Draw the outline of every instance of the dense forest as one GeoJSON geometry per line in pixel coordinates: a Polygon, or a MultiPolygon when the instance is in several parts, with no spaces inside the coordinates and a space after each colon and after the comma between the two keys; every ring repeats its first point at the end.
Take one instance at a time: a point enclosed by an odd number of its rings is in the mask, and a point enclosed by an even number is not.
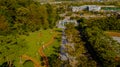
{"type": "Polygon", "coordinates": [[[120,25],[118,21],[120,20],[115,17],[108,17],[103,19],[100,18],[99,20],[97,19],[98,20],[94,19],[90,19],[88,20],[83,18],[79,20],[81,20],[80,24],[79,28],[80,26],[79,30],[82,31],[81,35],[83,36],[83,40],[86,42],[86,46],[90,52],[93,56],[95,58],[96,56],[96,61],[103,67],[115,67],[120,65],[120,44],[116,41],[115,41],[109,36],[104,33],[104,31],[109,30],[113,30],[111,31],[116,30],[114,31],[118,30],[119,32],[119,26],[120,28],[119,24],[120,25]]]}
{"type": "Polygon", "coordinates": [[[55,7],[53,8],[54,7],[48,4],[46,5],[40,5],[39,3],[35,2],[32,0],[23,0],[25,1],[19,0],[3,0],[5,1],[0,0],[0,32],[1,32],[0,34],[2,35],[6,35],[7,33],[11,34],[10,33],[14,34],[12,33],[17,33],[22,34],[28,31],[35,31],[40,29],[44,29],[51,28],[55,25],[55,22],[57,17],[55,7]]]}
{"type": "Polygon", "coordinates": [[[75,57],[74,58],[70,58],[70,59],[64,62],[64,63],[67,62],[65,65],[67,67],[96,67],[97,65],[97,63],[92,59],[94,58],[91,58],[89,53],[88,52],[85,47],[85,43],[82,39],[82,34],[81,36],[79,30],[75,27],[73,23],[69,23],[71,24],[67,24],[66,27],[65,31],[68,43],[66,47],[67,47],[66,53],[67,52],[71,57],[75,57]]]}
{"type": "Polygon", "coordinates": [[[65,33],[66,35],[68,44],[66,46],[66,51],[69,55],[70,56],[75,58],[71,58],[66,61],[64,61],[66,67],[100,67],[98,66],[103,67],[119,67],[120,65],[120,43],[116,42],[118,41],[113,40],[111,36],[106,35],[105,31],[115,31],[119,32],[120,28],[120,20],[117,16],[113,15],[113,16],[101,18],[93,18],[89,19],[81,18],[78,20],[79,24],[79,26],[75,27],[74,24],[71,23],[66,25],[65,33]]]}
{"type": "Polygon", "coordinates": [[[27,43],[23,40],[25,39],[18,38],[21,37],[18,35],[24,35],[28,36],[30,34],[27,32],[32,32],[40,30],[45,29],[53,28],[54,27],[56,22],[58,18],[57,12],[56,11],[56,7],[52,5],[48,4],[42,5],[38,2],[36,2],[32,0],[0,0],[0,65],[4,65],[8,66],[9,64],[9,67],[13,66],[13,64],[16,59],[17,58],[21,56],[28,47],[24,45],[27,43]]]}
{"type": "Polygon", "coordinates": [[[96,18],[90,19],[88,23],[86,24],[96,26],[100,29],[104,30],[105,31],[118,31],[119,33],[120,27],[120,20],[118,16],[112,15],[114,16],[100,18],[96,18]]]}

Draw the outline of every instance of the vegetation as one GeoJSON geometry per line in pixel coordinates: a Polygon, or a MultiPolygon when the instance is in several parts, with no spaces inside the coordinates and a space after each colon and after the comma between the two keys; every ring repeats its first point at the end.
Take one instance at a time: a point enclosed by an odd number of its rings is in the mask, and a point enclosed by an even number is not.
{"type": "Polygon", "coordinates": [[[60,54],[60,50],[61,36],[61,30],[56,30],[57,37],[56,35],[55,40],[50,46],[49,46],[45,49],[44,50],[45,53],[48,58],[49,64],[50,67],[61,67],[61,63],[60,54]]]}
{"type": "Polygon", "coordinates": [[[3,35],[7,35],[8,32],[9,34],[12,33],[12,34],[15,33],[23,34],[29,31],[35,31],[41,29],[45,29],[52,28],[54,26],[57,19],[56,18],[57,16],[55,6],[53,9],[53,6],[48,4],[46,5],[41,5],[36,2],[35,2],[31,0],[27,0],[23,1],[19,0],[3,0],[5,1],[0,1],[0,32],[1,32],[0,34],[3,35]]]}
{"type": "Polygon", "coordinates": [[[46,4],[42,5],[38,3],[40,2],[36,2],[33,0],[8,0],[3,0],[5,1],[0,0],[0,65],[3,66],[11,67],[15,65],[19,66],[18,63],[22,54],[27,54],[33,57],[39,58],[38,56],[36,57],[37,50],[39,45],[39,47],[42,42],[47,42],[51,36],[51,34],[47,32],[50,32],[50,30],[48,30],[44,32],[43,31],[47,29],[49,29],[55,27],[56,21],[58,20],[58,16],[56,10],[56,6],[50,5],[51,4],[46,4]],[[41,40],[40,37],[42,36],[38,37],[41,30],[43,33],[42,34],[43,36],[41,40]],[[38,45],[36,45],[37,43],[38,45]],[[32,51],[34,52],[31,52],[32,51]]]}
{"type": "Polygon", "coordinates": [[[26,48],[27,49],[25,44],[27,43],[24,41],[25,40],[11,35],[8,36],[1,36],[0,39],[0,64],[7,62],[7,64],[4,65],[7,65],[8,64],[9,67],[11,67],[14,60],[21,56],[24,52],[25,50],[26,52],[26,48]]]}
{"type": "Polygon", "coordinates": [[[24,66],[25,67],[34,67],[33,63],[31,61],[27,61],[23,64],[24,66]]]}
{"type": "MultiPolygon", "coordinates": [[[[59,17],[58,14],[65,13],[67,13],[66,16],[70,16],[73,14],[69,11],[72,9],[68,8],[72,5],[73,6],[77,6],[86,4],[86,5],[90,4],[105,5],[115,5],[120,6],[120,2],[83,2],[73,2],[75,3],[69,2],[70,3],[65,2],[56,6],[56,4],[50,5],[52,4],[41,4],[35,0],[0,0],[0,67],[18,67],[23,66],[25,67],[29,66],[29,67],[34,65],[31,60],[30,62],[20,58],[23,54],[27,55],[38,61],[39,64],[41,59],[42,60],[38,53],[39,48],[44,46],[44,44],[50,40],[53,34],[52,30],[55,28],[56,22],[60,19],[65,18],[63,17],[59,17]]],[[[120,66],[120,43],[119,43],[104,33],[104,31],[114,31],[120,32],[120,20],[118,16],[114,15],[106,16],[108,17],[98,18],[86,19],[82,18],[77,21],[81,24],[77,27],[75,27],[74,24],[70,23],[71,24],[66,24],[65,35],[67,38],[66,50],[65,50],[71,58],[70,59],[69,57],[67,61],[62,61],[61,62],[59,53],[61,38],[61,34],[59,34],[55,37],[55,41],[47,48],[43,49],[48,59],[49,65],[51,67],[61,67],[61,64],[64,64],[65,67],[95,67],[99,66],[104,67],[115,67],[120,66]]],[[[88,12],[90,13],[84,11],[83,13],[80,12],[82,16],[84,13],[91,14],[104,14],[100,12],[88,12]]],[[[111,32],[110,35],[120,35],[118,33],[114,33],[114,34],[111,32]]],[[[78,17],[72,17],[69,19],[78,19],[78,17]]],[[[52,1],[57,1],[55,0],[49,0],[52,1]]],[[[44,63],[40,63],[43,64],[44,66],[44,63]]],[[[60,30],[59,30],[57,31],[62,31],[60,30]]]]}
{"type": "Polygon", "coordinates": [[[91,19],[88,21],[90,22],[86,21],[87,22],[89,23],[86,24],[90,25],[88,24],[95,26],[96,26],[101,29],[105,31],[113,31],[111,30],[115,31],[119,31],[120,29],[120,19],[116,16],[113,15],[113,16],[108,17],[104,18],[106,17],[102,18],[95,18],[95,20],[91,19]]]}
{"type": "Polygon", "coordinates": [[[66,30],[65,31],[68,43],[66,47],[67,47],[67,48],[66,52],[71,56],[76,58],[74,59],[70,59],[67,61],[65,62],[69,62],[65,65],[68,67],[68,66],[71,67],[96,67],[96,62],[92,59],[90,59],[90,55],[88,54],[86,49],[85,48],[85,44],[83,40],[80,38],[82,37],[79,32],[74,26],[75,25],[71,23],[67,25],[66,26],[66,30]]]}
{"type": "MultiPolygon", "coordinates": [[[[98,59],[97,62],[99,59],[99,64],[100,62],[102,66],[105,67],[115,67],[119,65],[120,59],[120,44],[112,39],[112,38],[104,34],[103,30],[99,28],[104,27],[103,29],[113,30],[113,29],[114,28],[114,30],[118,30],[116,29],[118,28],[114,26],[114,27],[108,27],[110,26],[116,24],[114,23],[112,23],[114,21],[111,20],[113,19],[108,17],[109,19],[110,20],[103,20],[105,21],[107,22],[101,22],[99,21],[104,21],[102,20],[102,19],[95,22],[94,23],[89,21],[88,23],[85,19],[81,19],[80,25],[80,29],[82,32],[82,34],[86,42],[87,44],[88,42],[87,46],[92,47],[90,48],[92,52],[95,52],[92,54],[96,55],[97,59],[98,59]],[[111,23],[112,24],[110,25],[109,26],[109,22],[110,22],[111,22],[111,23]],[[97,22],[99,25],[96,25],[97,22]],[[103,23],[105,24],[102,24],[103,23]],[[104,25],[106,26],[103,26],[104,25]],[[100,26],[102,27],[99,27],[100,26]]],[[[115,22],[118,23],[119,25],[119,22],[115,22]]]]}

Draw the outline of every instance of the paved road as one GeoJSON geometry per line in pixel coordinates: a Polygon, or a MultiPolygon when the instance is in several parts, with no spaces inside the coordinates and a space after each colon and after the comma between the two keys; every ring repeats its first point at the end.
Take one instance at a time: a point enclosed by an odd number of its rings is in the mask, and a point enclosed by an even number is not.
{"type": "MultiPolygon", "coordinates": [[[[60,56],[62,61],[65,61],[74,62],[72,61],[77,62],[75,59],[76,58],[70,55],[66,52],[65,53],[66,47],[65,45],[68,45],[67,38],[66,38],[64,30],[63,29],[62,36],[62,41],[60,51],[61,51],[60,56]]],[[[74,44],[69,44],[69,46],[71,46],[74,50],[74,44]]],[[[65,63],[64,63],[60,66],[63,67],[64,67],[65,63]]],[[[71,65],[74,67],[76,66],[71,65]]],[[[75,65],[75,64],[74,63],[74,65],[75,65]]]]}
{"type": "Polygon", "coordinates": [[[112,38],[120,43],[120,37],[115,37],[115,36],[112,38]]]}
{"type": "Polygon", "coordinates": [[[66,47],[65,49],[65,44],[66,46],[67,42],[64,30],[63,29],[62,36],[62,41],[60,50],[60,54],[61,60],[66,61],[64,60],[68,60],[67,55],[67,53],[65,51],[66,47]]]}

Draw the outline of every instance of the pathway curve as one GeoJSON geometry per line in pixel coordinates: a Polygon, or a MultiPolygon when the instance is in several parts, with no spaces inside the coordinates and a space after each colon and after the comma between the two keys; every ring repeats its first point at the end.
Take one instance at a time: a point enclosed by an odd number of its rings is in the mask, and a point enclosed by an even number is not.
{"type": "MultiPolygon", "coordinates": [[[[21,56],[21,58],[26,60],[30,60],[34,63],[34,67],[41,67],[40,63],[33,58],[25,54],[21,56]]],[[[38,50],[39,53],[41,57],[43,57],[45,65],[47,66],[45,67],[49,67],[49,65],[47,57],[44,53],[43,51],[43,47],[40,47],[38,50]]],[[[44,48],[48,47],[50,44],[54,42],[54,38],[56,35],[55,33],[50,40],[50,41],[45,44],[44,43],[44,48]]],[[[40,36],[41,36],[41,35],[40,34],[40,36]]]]}
{"type": "MultiPolygon", "coordinates": [[[[38,63],[40,62],[31,57],[25,54],[21,56],[22,59],[29,60],[33,62],[34,66],[35,67],[41,67],[40,63],[38,63]]],[[[38,36],[40,36],[38,37],[42,36],[41,32],[38,36]]]]}
{"type": "Polygon", "coordinates": [[[46,67],[49,67],[48,59],[46,55],[44,54],[43,50],[50,45],[52,45],[50,44],[54,42],[54,38],[56,35],[55,33],[50,40],[50,41],[45,44],[44,43],[44,47],[40,47],[38,51],[41,57],[43,57],[43,62],[45,63],[46,67]]]}
{"type": "Polygon", "coordinates": [[[41,67],[39,62],[34,59],[33,58],[29,56],[24,54],[23,56],[22,54],[22,59],[29,60],[33,62],[34,63],[34,67],[41,67]]]}

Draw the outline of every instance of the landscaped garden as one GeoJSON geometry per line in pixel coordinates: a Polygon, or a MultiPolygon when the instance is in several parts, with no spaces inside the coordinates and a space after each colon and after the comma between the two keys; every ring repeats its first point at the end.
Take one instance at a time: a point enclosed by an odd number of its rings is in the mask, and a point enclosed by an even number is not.
{"type": "MultiPolygon", "coordinates": [[[[55,53],[54,50],[55,48],[53,47],[59,47],[60,45],[60,40],[57,39],[61,39],[60,38],[59,34],[60,36],[60,32],[54,31],[54,33],[52,29],[47,29],[49,30],[43,30],[34,32],[30,32],[28,36],[24,35],[20,35],[20,38],[25,39],[25,41],[28,43],[24,44],[27,46],[27,50],[25,51],[24,52],[25,55],[29,56],[40,63],[41,62],[40,59],[40,54],[38,52],[39,48],[43,47],[43,44],[45,47],[44,43],[45,44],[50,41],[53,35],[57,33],[59,33],[56,35],[58,35],[53,42],[54,43],[50,43],[52,44],[43,50],[45,52],[46,56],[50,56],[48,55],[55,53]]],[[[26,60],[27,59],[20,58],[19,57],[15,63],[16,66],[19,67],[20,66],[24,66],[22,65],[26,60]],[[21,61],[21,65],[20,63],[21,61]]],[[[27,66],[27,63],[26,64],[27,66]]]]}

